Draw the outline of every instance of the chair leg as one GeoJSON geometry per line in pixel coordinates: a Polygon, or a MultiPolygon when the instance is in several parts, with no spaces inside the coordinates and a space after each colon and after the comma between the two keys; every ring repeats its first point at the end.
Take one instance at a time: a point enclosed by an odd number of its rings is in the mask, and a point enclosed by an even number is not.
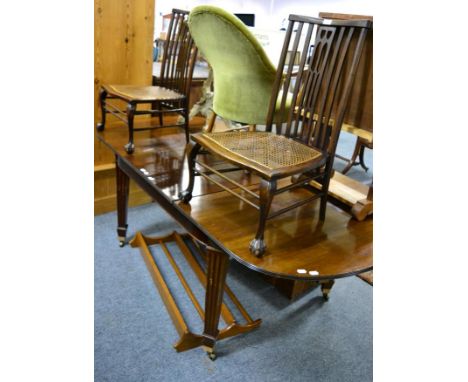
{"type": "MultiPolygon", "coordinates": [[[[151,105],[151,109],[154,110],[162,111],[161,103],[160,101],[156,101],[149,104],[151,105]]],[[[163,126],[163,114],[161,113],[155,113],[150,115],[152,118],[156,116],[154,115],[157,114],[158,114],[159,122],[159,127],[163,126]]],[[[153,81],[153,86],[157,86],[157,81],[153,81]]]]}
{"type": "Polygon", "coordinates": [[[186,189],[179,194],[179,198],[185,203],[189,203],[192,198],[192,194],[194,186],[195,174],[195,159],[201,148],[201,144],[195,143],[197,144],[188,144],[186,148],[187,152],[187,156],[189,173],[189,183],[186,189]]]}
{"type": "Polygon", "coordinates": [[[356,160],[360,152],[361,144],[361,143],[358,137],[356,143],[356,144],[351,158],[348,163],[345,167],[342,172],[342,174],[346,174],[355,164],[356,166],[356,160]]]}
{"type": "Polygon", "coordinates": [[[134,141],[133,136],[134,130],[133,128],[135,111],[136,109],[136,104],[132,102],[130,102],[127,106],[127,117],[128,121],[129,137],[129,142],[124,146],[126,151],[128,154],[132,154],[134,151],[134,141]]]}
{"type": "Polygon", "coordinates": [[[211,133],[213,131],[214,123],[215,123],[217,114],[213,111],[212,110],[210,118],[208,122],[208,126],[206,128],[205,133],[211,133]]]}
{"type": "Polygon", "coordinates": [[[328,192],[332,170],[332,161],[328,161],[326,165],[323,177],[322,185],[321,190],[322,195],[320,199],[320,204],[319,219],[320,221],[324,221],[325,219],[327,202],[328,198],[328,192]]]}
{"type": "Polygon", "coordinates": [[[325,301],[328,301],[329,299],[329,294],[335,282],[333,281],[335,280],[325,280],[327,281],[322,281],[320,282],[322,294],[325,301]]]}
{"type": "Polygon", "coordinates": [[[105,106],[105,101],[107,96],[107,92],[104,88],[100,88],[99,100],[101,111],[102,116],[101,117],[101,122],[97,123],[96,128],[99,132],[103,131],[105,127],[106,117],[107,112],[105,106]]]}
{"type": "MultiPolygon", "coordinates": [[[[161,127],[162,127],[164,123],[163,120],[163,113],[159,113],[159,123],[161,127]]],[[[161,111],[162,111],[161,103],[159,101],[157,109],[161,111]]]]}
{"type": "Polygon", "coordinates": [[[210,133],[211,133],[214,127],[215,122],[217,115],[213,110],[212,113],[208,122],[207,128],[206,128],[205,132],[210,133]]]}
{"type": "Polygon", "coordinates": [[[188,105],[185,101],[184,105],[183,109],[184,109],[183,113],[184,123],[185,139],[186,137],[186,144],[189,144],[190,140],[189,129],[189,118],[188,105]]]}
{"type": "Polygon", "coordinates": [[[362,168],[367,172],[369,168],[365,165],[364,160],[365,145],[361,143],[361,145],[359,153],[359,162],[362,168]]]}
{"type": "Polygon", "coordinates": [[[269,212],[271,205],[272,200],[277,187],[276,180],[269,181],[262,178],[260,185],[260,210],[259,223],[257,231],[255,238],[251,241],[249,246],[250,250],[255,256],[260,257],[265,253],[266,249],[266,245],[264,242],[264,233],[266,222],[269,212]]]}

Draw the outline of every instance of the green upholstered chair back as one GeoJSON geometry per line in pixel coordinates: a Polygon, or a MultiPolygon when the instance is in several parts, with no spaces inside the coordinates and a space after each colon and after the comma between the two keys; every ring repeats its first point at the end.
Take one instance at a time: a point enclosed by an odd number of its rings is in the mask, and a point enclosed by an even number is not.
{"type": "Polygon", "coordinates": [[[214,98],[213,109],[219,116],[229,120],[250,124],[265,124],[276,73],[276,69],[259,43],[246,26],[235,16],[218,7],[210,6],[197,6],[190,13],[188,21],[191,34],[200,52],[212,67],[214,79],[214,98]]]}

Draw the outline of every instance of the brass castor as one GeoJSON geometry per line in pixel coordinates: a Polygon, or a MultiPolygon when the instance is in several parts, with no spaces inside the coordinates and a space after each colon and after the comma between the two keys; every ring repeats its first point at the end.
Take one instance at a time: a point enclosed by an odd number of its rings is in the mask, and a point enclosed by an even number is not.
{"type": "Polygon", "coordinates": [[[135,145],[134,144],[129,142],[130,143],[128,143],[124,146],[125,150],[128,154],[132,154],[133,153],[135,149],[135,145]]]}
{"type": "Polygon", "coordinates": [[[192,197],[192,194],[193,193],[186,190],[179,193],[179,197],[183,203],[187,204],[191,201],[192,197]]]}
{"type": "Polygon", "coordinates": [[[266,250],[266,246],[263,240],[261,239],[254,239],[250,242],[249,247],[250,251],[254,256],[258,257],[262,257],[264,254],[266,250]]]}
{"type": "Polygon", "coordinates": [[[211,361],[215,361],[217,357],[216,353],[214,352],[207,352],[207,354],[209,358],[211,361]]]}
{"type": "Polygon", "coordinates": [[[324,300],[327,301],[329,300],[329,294],[334,284],[334,280],[328,280],[330,281],[323,282],[321,285],[321,289],[324,300]]]}

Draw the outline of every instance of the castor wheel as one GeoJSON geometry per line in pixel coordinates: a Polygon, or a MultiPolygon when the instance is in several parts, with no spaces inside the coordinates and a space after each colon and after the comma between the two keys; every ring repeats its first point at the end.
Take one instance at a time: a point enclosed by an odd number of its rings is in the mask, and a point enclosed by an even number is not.
{"type": "Polygon", "coordinates": [[[259,258],[263,256],[266,250],[266,246],[263,239],[254,239],[250,242],[249,247],[250,251],[254,256],[259,257],[259,258]]]}
{"type": "Polygon", "coordinates": [[[326,281],[321,284],[321,289],[324,300],[327,301],[329,300],[329,295],[334,284],[334,280],[328,280],[330,281],[326,281]]]}
{"type": "Polygon", "coordinates": [[[183,203],[187,204],[191,201],[192,197],[192,192],[184,191],[182,192],[180,192],[179,197],[183,203]]]}
{"type": "Polygon", "coordinates": [[[133,153],[135,149],[135,145],[134,144],[129,142],[130,143],[128,143],[124,146],[125,150],[128,154],[132,154],[133,153]]]}
{"type": "Polygon", "coordinates": [[[104,125],[104,124],[100,122],[96,124],[96,127],[97,131],[101,132],[103,131],[105,126],[104,125]]]}
{"type": "Polygon", "coordinates": [[[217,357],[216,353],[214,352],[207,352],[207,354],[209,358],[211,361],[215,361],[217,357]]]}
{"type": "Polygon", "coordinates": [[[125,241],[120,241],[119,244],[120,247],[124,247],[125,245],[125,241]]]}

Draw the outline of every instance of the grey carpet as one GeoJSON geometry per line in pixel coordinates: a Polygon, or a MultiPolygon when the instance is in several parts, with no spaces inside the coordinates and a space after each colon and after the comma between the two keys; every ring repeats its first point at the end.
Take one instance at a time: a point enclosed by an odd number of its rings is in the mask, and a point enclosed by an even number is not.
{"type": "MultiPolygon", "coordinates": [[[[291,303],[258,275],[232,260],[227,281],[253,318],[263,318],[261,328],[248,334],[220,341],[217,346],[218,360],[211,362],[200,348],[178,354],[172,347],[178,336],[141,256],[139,250],[128,247],[119,248],[116,233],[116,214],[110,213],[95,217],[95,381],[129,382],[160,381],[372,381],[372,287],[356,277],[337,280],[332,290],[329,302],[324,302],[318,288],[291,303]]],[[[129,209],[129,237],[139,230],[147,234],[162,235],[179,228],[156,204],[129,209]]],[[[184,314],[190,317],[189,326],[199,332],[202,328],[201,323],[170,268],[158,249],[152,252],[158,260],[184,314]]],[[[199,287],[194,290],[202,302],[203,290],[199,287]]],[[[197,285],[194,276],[188,273],[190,285],[197,285]]]]}

